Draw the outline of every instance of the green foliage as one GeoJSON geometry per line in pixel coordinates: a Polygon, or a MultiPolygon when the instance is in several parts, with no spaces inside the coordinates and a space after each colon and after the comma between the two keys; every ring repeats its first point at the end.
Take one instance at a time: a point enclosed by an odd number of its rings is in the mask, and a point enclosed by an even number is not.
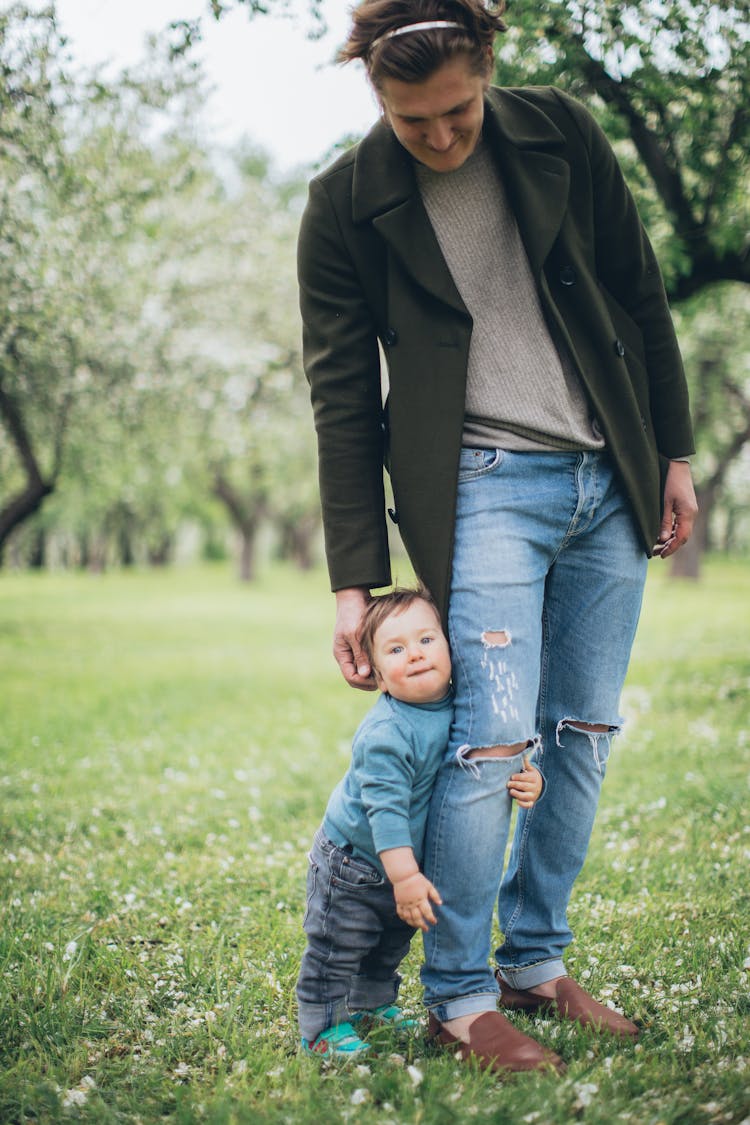
{"type": "Polygon", "coordinates": [[[497,79],[503,84],[558,84],[594,107],[611,137],[630,141],[630,166],[636,153],[641,166],[632,178],[646,217],[654,220],[668,284],[674,297],[687,297],[713,280],[750,280],[745,247],[749,227],[746,184],[750,135],[750,42],[747,0],[703,0],[689,4],[679,0],[608,0],[591,6],[574,0],[509,0],[507,16],[509,28],[497,51],[497,79]]]}
{"type": "Polygon", "coordinates": [[[0,218],[0,451],[0,544],[53,493],[33,531],[56,536],[58,558],[104,565],[109,558],[169,558],[180,524],[187,518],[212,525],[218,508],[212,494],[234,496],[228,515],[246,538],[249,524],[262,518],[307,528],[308,541],[317,529],[318,498],[314,492],[314,440],[299,356],[294,247],[302,191],[298,183],[275,181],[267,156],[245,144],[223,161],[223,176],[195,124],[203,80],[177,27],[155,42],[142,65],[105,83],[95,74],[73,83],[64,74],[65,53],[50,12],[34,13],[16,5],[0,20],[0,57],[7,81],[0,97],[0,169],[5,183],[0,218]]]}
{"type": "Polygon", "coordinates": [[[308,526],[310,537],[317,527],[318,515],[314,438],[308,392],[302,370],[295,259],[296,235],[303,193],[297,181],[276,181],[264,155],[244,145],[234,155],[234,172],[227,188],[220,187],[209,169],[172,217],[177,232],[159,300],[172,324],[167,361],[171,372],[175,408],[190,447],[191,480],[203,477],[223,505],[250,552],[254,538],[264,519],[284,527],[291,518],[308,526]]]}
{"type": "Polygon", "coordinates": [[[696,534],[701,547],[733,549],[746,548],[750,540],[750,463],[747,455],[750,449],[750,293],[746,286],[735,285],[711,288],[679,307],[676,318],[688,375],[698,450],[694,462],[701,513],[696,534]]]}
{"type": "Polygon", "coordinates": [[[696,466],[702,480],[708,480],[725,466],[728,451],[741,439],[741,444],[750,439],[750,294],[744,286],[729,286],[710,290],[678,310],[678,327],[689,377],[693,413],[699,444],[696,466]]]}
{"type": "MultiPolygon", "coordinates": [[[[593,843],[570,908],[575,937],[568,965],[592,991],[634,1014],[645,1027],[640,1045],[621,1045],[548,1020],[514,1019],[563,1054],[569,1067],[563,1078],[532,1074],[502,1081],[464,1066],[418,1037],[403,1041],[386,1032],[364,1068],[326,1068],[297,1055],[293,988],[302,947],[305,854],[330,790],[347,765],[352,731],[372,699],[345,687],[328,653],[332,611],[323,576],[268,570],[254,587],[239,587],[226,569],[91,575],[2,575],[0,585],[2,861],[0,871],[0,1120],[9,1121],[300,1123],[345,1122],[444,1125],[525,1120],[540,1125],[740,1122],[748,1110],[750,1064],[747,1025],[747,805],[750,582],[747,565],[713,561],[701,586],[666,582],[662,564],[654,563],[623,707],[628,722],[611,758],[593,843]]],[[[419,944],[416,939],[405,969],[405,1004],[420,1014],[419,944]]]]}
{"type": "Polygon", "coordinates": [[[0,171],[4,184],[0,227],[0,420],[3,424],[0,463],[5,469],[0,517],[0,547],[13,527],[14,503],[27,499],[21,518],[32,514],[44,494],[53,491],[61,475],[99,483],[98,496],[107,491],[106,475],[95,471],[105,451],[91,436],[111,434],[115,423],[132,428],[142,410],[140,391],[151,393],[153,382],[143,378],[143,368],[154,367],[161,336],[149,313],[151,278],[166,249],[158,238],[159,211],[190,182],[193,164],[190,153],[163,131],[153,140],[165,107],[194,88],[188,72],[175,67],[166,77],[154,72],[151,61],[138,73],[125,74],[116,88],[95,81],[76,88],[62,72],[63,50],[50,12],[32,13],[17,5],[4,16],[0,29],[0,55],[7,80],[0,141],[0,171]]]}
{"type": "MultiPolygon", "coordinates": [[[[289,0],[208,0],[208,6],[213,17],[218,20],[227,12],[235,8],[246,8],[249,18],[287,11],[289,7],[289,0]]],[[[325,0],[306,0],[304,5],[305,13],[310,22],[307,34],[313,37],[324,33],[326,28],[325,21],[325,0]]]]}

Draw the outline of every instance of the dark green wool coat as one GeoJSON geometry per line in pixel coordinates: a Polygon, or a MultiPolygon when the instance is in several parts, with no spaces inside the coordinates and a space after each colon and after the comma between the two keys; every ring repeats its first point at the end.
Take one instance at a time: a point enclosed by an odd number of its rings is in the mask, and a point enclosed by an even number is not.
{"type": "MultiPolygon", "coordinates": [[[[310,383],[319,450],[320,482],[328,562],[333,590],[351,586],[380,587],[390,582],[382,467],[385,461],[391,476],[400,533],[415,568],[445,613],[449,594],[458,461],[463,424],[466,376],[472,321],[454,285],[421,200],[409,155],[383,123],[312,182],[300,233],[298,258],[306,372],[310,383]],[[390,388],[386,409],[382,407],[379,340],[386,355],[390,388]]],[[[646,553],[656,540],[661,520],[664,459],[690,454],[693,446],[684,373],[658,265],[608,141],[586,109],[554,88],[489,89],[485,101],[484,137],[501,170],[546,315],[560,328],[629,498],[646,553]]]]}

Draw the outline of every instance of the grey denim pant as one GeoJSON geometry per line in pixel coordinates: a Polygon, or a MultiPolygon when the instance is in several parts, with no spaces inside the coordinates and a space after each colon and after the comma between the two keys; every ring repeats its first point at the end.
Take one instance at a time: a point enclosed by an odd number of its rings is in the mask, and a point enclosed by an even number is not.
{"type": "Polygon", "coordinates": [[[394,1003],[402,979],[396,970],[408,952],[411,939],[416,931],[398,918],[391,883],[368,862],[333,844],[321,829],[316,834],[309,856],[306,909],[303,924],[307,939],[297,983],[299,1022],[301,1036],[311,1043],[321,1031],[349,1019],[352,1013],[394,1003]]]}

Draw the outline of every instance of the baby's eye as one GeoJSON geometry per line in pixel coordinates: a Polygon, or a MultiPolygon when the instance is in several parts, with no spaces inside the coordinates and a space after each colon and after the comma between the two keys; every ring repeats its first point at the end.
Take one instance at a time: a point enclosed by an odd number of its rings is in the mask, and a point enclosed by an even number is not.
{"type": "Polygon", "coordinates": [[[433,643],[434,638],[430,636],[422,637],[420,643],[424,645],[428,645],[433,643]]]}
{"type": "Polygon", "coordinates": [[[403,646],[399,645],[396,645],[391,648],[390,653],[396,655],[400,654],[403,650],[403,646]]]}

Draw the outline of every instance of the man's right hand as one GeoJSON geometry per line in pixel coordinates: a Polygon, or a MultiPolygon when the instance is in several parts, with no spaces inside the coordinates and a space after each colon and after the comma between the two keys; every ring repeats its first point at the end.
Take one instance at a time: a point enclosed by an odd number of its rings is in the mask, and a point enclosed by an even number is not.
{"type": "Polygon", "coordinates": [[[336,591],[336,616],[333,649],[334,656],[346,681],[350,686],[369,691],[376,690],[376,685],[369,662],[359,643],[358,632],[365,609],[371,598],[367,588],[355,587],[336,591]]]}

